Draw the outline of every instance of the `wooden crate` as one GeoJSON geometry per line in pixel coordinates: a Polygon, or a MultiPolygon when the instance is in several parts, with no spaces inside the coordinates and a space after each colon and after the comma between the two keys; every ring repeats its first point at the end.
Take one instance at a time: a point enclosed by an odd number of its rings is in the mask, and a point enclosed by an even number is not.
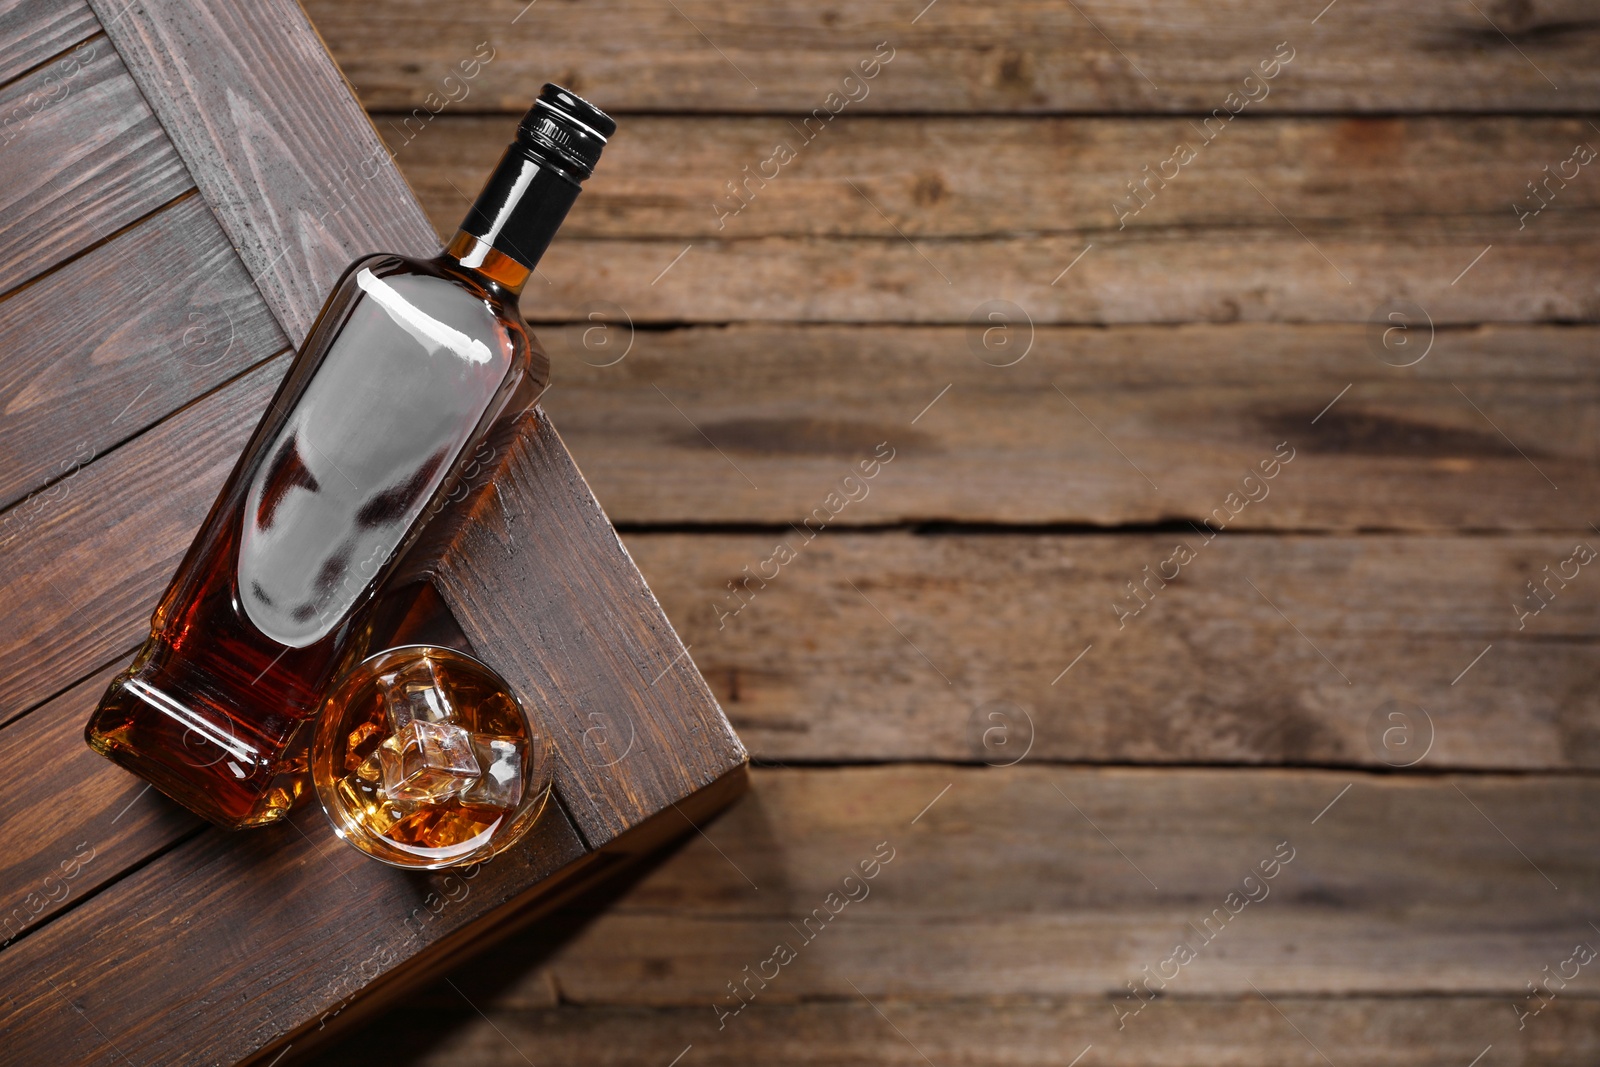
{"type": "Polygon", "coordinates": [[[692,829],[744,787],[746,754],[546,417],[531,415],[434,575],[434,594],[478,653],[548,714],[559,752],[556,798],[529,839],[486,866],[425,875],[388,869],[340,845],[314,804],[274,829],[232,835],[208,827],[83,746],[81,728],[106,683],[144,636],[151,609],[337,275],[355,254],[376,250],[432,255],[438,239],[300,8],[293,1],[141,4],[93,0],[24,0],[0,6],[0,253],[0,606],[0,849],[4,1059],[19,1063],[233,1063],[274,1061],[291,1043],[301,1052],[358,1012],[473,951],[640,855],[692,829]]]}

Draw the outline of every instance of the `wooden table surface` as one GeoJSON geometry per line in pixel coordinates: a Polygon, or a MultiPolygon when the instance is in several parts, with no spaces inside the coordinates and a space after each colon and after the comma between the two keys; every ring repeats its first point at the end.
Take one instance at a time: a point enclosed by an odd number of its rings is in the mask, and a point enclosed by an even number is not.
{"type": "Polygon", "coordinates": [[[448,231],[539,81],[559,79],[618,115],[621,131],[523,301],[556,358],[547,409],[757,762],[752,795],[638,883],[493,951],[363,1031],[318,1064],[591,1064],[1569,1064],[1600,1061],[1600,886],[1600,736],[1596,504],[1600,195],[1600,34],[1591,3],[1559,2],[901,3],[493,2],[462,8],[418,0],[309,0],[310,13],[439,230],[448,231]],[[882,841],[896,858],[817,935],[801,924],[882,841]],[[894,455],[870,480],[844,480],[880,446],[894,455]]]}
{"type": "Polygon", "coordinates": [[[621,130],[523,301],[555,358],[547,409],[756,761],[752,794],[646,877],[490,952],[354,1036],[317,1064],[1229,1064],[1568,1064],[1600,1062],[1600,895],[1600,760],[1598,547],[1600,172],[1600,23],[1582,2],[967,2],[763,3],[308,0],[307,9],[440,232],[448,232],[541,80],[560,80],[617,115],[621,130]],[[860,899],[838,905],[847,874],[880,847],[894,851],[860,899]],[[878,449],[894,456],[869,479],[845,480],[878,449]],[[801,920],[839,905],[821,935],[801,920]]]}
{"type": "MultiPolygon", "coordinates": [[[[451,232],[541,81],[559,80],[617,116],[621,129],[522,301],[554,359],[545,408],[755,761],[751,794],[659,865],[507,940],[306,1062],[322,1065],[716,1064],[1563,1065],[1600,1062],[1599,572],[1600,363],[1600,20],[1579,0],[1092,2],[569,0],[308,0],[306,8],[441,234],[451,232]]],[[[9,78],[52,55],[48,40],[0,61],[9,78]]]]}

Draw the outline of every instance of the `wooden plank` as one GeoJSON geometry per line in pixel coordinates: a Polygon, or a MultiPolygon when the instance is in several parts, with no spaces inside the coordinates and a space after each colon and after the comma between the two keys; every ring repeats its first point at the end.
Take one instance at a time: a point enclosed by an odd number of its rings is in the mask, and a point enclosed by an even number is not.
{"type": "Polygon", "coordinates": [[[0,85],[87,38],[98,30],[98,24],[85,0],[5,0],[0,5],[0,40],[7,42],[4,54],[0,58],[0,85]]]}
{"type": "MultiPolygon", "coordinates": [[[[1372,775],[1355,772],[1045,768],[1024,764],[1005,770],[918,766],[757,771],[751,794],[533,967],[516,939],[477,970],[480,1007],[545,1007],[557,990],[562,1004],[691,1007],[715,1030],[715,1003],[738,1006],[728,989],[787,940],[797,953],[725,1030],[733,1030],[773,1004],[859,997],[925,998],[1099,997],[1108,1032],[1130,982],[1157,968],[1179,941],[1201,942],[1195,931],[1254,870],[1253,902],[1225,921],[1161,992],[1168,998],[1270,996],[1490,996],[1501,999],[1494,1024],[1510,1040],[1518,1031],[1511,1005],[1548,964],[1554,973],[1578,941],[1594,942],[1589,901],[1600,882],[1592,808],[1600,785],[1593,777],[1372,775]],[[894,855],[850,902],[803,945],[799,924],[884,844],[894,855]],[[1286,840],[1294,858],[1263,884],[1258,869],[1286,840]]],[[[1166,1009],[1165,1001],[1126,1022],[1130,1039],[1166,1009]]],[[[1593,998],[1593,978],[1571,984],[1593,998]]]]}
{"type": "Polygon", "coordinates": [[[230,835],[213,828],[162,856],[0,953],[8,1009],[0,1033],[16,1062],[97,1062],[116,1054],[145,1063],[230,1063],[279,1053],[286,1042],[314,1034],[369,985],[395,985],[475,924],[504,919],[507,904],[526,904],[528,887],[581,868],[586,850],[557,805],[552,804],[526,838],[491,864],[469,870],[424,874],[385,867],[341,845],[320,812],[303,810],[275,831],[230,835]],[[151,1012],[148,982],[159,975],[163,1010],[151,1012]]]}
{"type": "Polygon", "coordinates": [[[355,256],[377,250],[431,256],[438,246],[415,202],[300,8],[293,0],[266,0],[260,3],[180,3],[142,6],[122,12],[115,0],[91,0],[128,67],[288,336],[296,345],[304,338],[332,283],[355,256]]]}
{"type": "Polygon", "coordinates": [[[1286,439],[1302,458],[1270,486],[1270,498],[1229,520],[1229,530],[1587,530],[1580,502],[1595,495],[1596,331],[1576,326],[1492,326],[1432,331],[1418,314],[1383,347],[1382,327],[1245,324],[1032,329],[1018,316],[983,343],[988,324],[961,327],[744,325],[633,332],[616,310],[596,304],[593,324],[540,327],[555,383],[545,402],[613,521],[629,525],[768,524],[780,530],[808,514],[884,441],[895,451],[892,463],[828,522],[830,528],[915,522],[1122,524],[1201,521],[1286,439]]]}
{"type": "MultiPolygon", "coordinates": [[[[8,340],[7,356],[0,370],[0,505],[9,504],[45,481],[64,477],[175,410],[286,347],[285,338],[203,201],[189,197],[0,303],[0,331],[8,340]],[[126,309],[126,314],[107,314],[106,308],[126,309]]],[[[9,528],[25,526],[40,500],[0,517],[0,545],[19,535],[9,528]]]]}
{"type": "Polygon", "coordinates": [[[0,856],[0,880],[7,888],[6,910],[0,914],[0,945],[40,927],[58,912],[83,900],[162,850],[200,830],[202,821],[103,759],[81,742],[84,723],[122,663],[95,674],[3,731],[6,774],[0,777],[0,856]]]}
{"type": "Polygon", "coordinates": [[[541,711],[554,733],[559,761],[556,782],[581,833],[592,847],[600,847],[631,826],[703,788],[745,761],[745,752],[698,671],[547,420],[531,418],[489,487],[479,494],[472,517],[440,565],[434,584],[474,648],[541,711]]]}
{"type": "Polygon", "coordinates": [[[526,108],[533,85],[555,79],[614,111],[799,112],[822,107],[830,91],[854,95],[862,112],[1211,112],[1233,91],[1262,92],[1242,80],[1284,42],[1294,51],[1258,105],[1267,111],[1594,111],[1600,87],[1591,59],[1590,8],[1579,0],[1485,7],[1492,17],[1450,1],[1344,3],[1323,15],[1262,0],[1227,3],[1065,5],[1044,0],[1009,3],[1001,13],[987,3],[944,0],[935,6],[882,1],[834,6],[785,1],[733,6],[702,0],[666,5],[636,0],[528,7],[518,0],[492,0],[460,13],[423,0],[388,0],[381,20],[352,0],[311,0],[307,10],[369,107],[392,110],[423,107],[429,91],[475,110],[526,108]],[[886,40],[894,56],[865,86],[843,81],[886,40]],[[443,81],[486,40],[496,52],[474,80],[443,81]]]}
{"type": "MultiPolygon", "coordinates": [[[[1443,219],[1505,225],[1507,240],[1524,238],[1513,203],[1538,208],[1525,184],[1556,171],[1580,143],[1600,146],[1600,134],[1582,119],[1543,117],[1254,117],[1203,131],[1197,119],[1157,117],[988,118],[846,116],[805,144],[795,119],[784,117],[629,116],[562,230],[563,238],[672,238],[684,242],[711,238],[893,236],[884,214],[909,238],[1080,233],[1098,243],[1100,231],[1285,227],[1277,209],[1300,223],[1371,227],[1374,220],[1443,219]],[[1189,164],[1167,163],[1179,143],[1196,150],[1189,164]],[[767,162],[781,143],[795,155],[781,166],[767,162]],[[1136,200],[1127,185],[1149,175],[1136,200]]],[[[441,236],[455,232],[472,192],[503,150],[508,120],[503,116],[458,116],[445,111],[421,128],[404,113],[373,116],[441,236]]],[[[1549,208],[1525,221],[1529,229],[1592,228],[1600,189],[1573,160],[1560,170],[1573,180],[1551,179],[1549,208]]]]}
{"type": "Polygon", "coordinates": [[[5,180],[0,182],[0,293],[33,277],[90,244],[108,236],[192,187],[190,177],[107,39],[97,37],[0,90],[0,141],[4,141],[5,180]]]}
{"type": "Polygon", "coordinates": [[[810,543],[788,528],[765,535],[629,534],[627,543],[748,746],[761,759],[835,761],[926,759],[1003,763],[1020,758],[1097,762],[1391,765],[1590,769],[1600,766],[1600,743],[1590,693],[1600,611],[1580,576],[1520,629],[1514,602],[1531,596],[1524,582],[1560,568],[1584,534],[1500,537],[1219,535],[1209,546],[1190,530],[1138,535],[821,533],[810,543]],[[1141,604],[1125,583],[1155,575],[1181,542],[1195,554],[1166,587],[1150,577],[1142,611],[1118,621],[1141,604]],[[1396,706],[1408,714],[1410,731],[1385,737],[1382,715],[1396,706]],[[781,541],[795,554],[785,565],[767,565],[781,541]],[[727,583],[753,575],[735,594],[727,583]]]}
{"type": "MultiPolygon", "coordinates": [[[[766,184],[747,185],[743,210],[727,189],[795,132],[784,118],[705,120],[650,117],[630,125],[552,250],[529,302],[529,314],[548,320],[581,319],[596,299],[618,304],[637,322],[778,320],[964,322],[989,299],[1013,300],[1036,322],[1365,321],[1399,299],[1418,300],[1437,323],[1592,319],[1598,305],[1580,280],[1591,249],[1600,185],[1571,183],[1547,212],[1521,219],[1512,207],[1542,155],[1558,165],[1591,130],[1575,120],[1273,119],[1238,123],[1166,186],[1155,179],[1141,208],[1126,186],[1169,156],[1176,141],[1201,143],[1189,120],[1034,119],[989,121],[982,157],[959,150],[969,128],[960,120],[849,119],[766,184]]],[[[464,189],[501,148],[495,120],[442,117],[420,130],[380,115],[380,123],[442,232],[453,228],[466,206],[464,189]]]]}
{"type": "Polygon", "coordinates": [[[149,616],[287,366],[286,355],[252,371],[80,471],[45,494],[15,506],[11,512],[24,511],[18,536],[0,549],[0,599],[9,609],[0,615],[0,646],[8,650],[0,669],[0,709],[8,718],[70,685],[139,642],[148,632],[149,616]]]}
{"type": "MultiPolygon", "coordinates": [[[[1493,1044],[1495,1061],[1534,1067],[1560,1067],[1600,1057],[1600,1003],[1577,996],[1556,1002],[1526,1030],[1507,1033],[1504,998],[1277,998],[1169,998],[1139,1019],[1137,1029],[1118,1033],[1105,998],[1003,1000],[885,999],[752,1006],[733,1024],[718,1032],[706,1007],[658,1009],[595,1007],[475,1012],[446,986],[441,996],[454,998],[453,1010],[407,1005],[355,1039],[307,1062],[307,1067],[396,1062],[415,1067],[516,1067],[525,1061],[574,1064],[604,1062],[612,1067],[658,1067],[691,1044],[695,1064],[737,1067],[753,1063],[836,1067],[864,1063],[915,1067],[926,1063],[1002,1067],[1023,1063],[1066,1064],[1092,1044],[1092,1063],[1118,1067],[1325,1067],[1319,1048],[1335,1063],[1381,1063],[1389,1067],[1465,1065],[1493,1044]]],[[[454,980],[478,1003],[483,1003],[460,974],[454,980]]]]}
{"type": "Polygon", "coordinates": [[[1438,325],[1490,322],[1568,322],[1600,319],[1600,300],[1589,281],[1600,268],[1600,246],[1585,223],[1510,240],[1517,228],[1508,208],[1504,224],[1396,220],[1366,229],[1306,222],[1269,228],[1154,234],[1134,232],[1028,238],[918,239],[914,246],[884,223],[883,238],[773,238],[687,242],[680,240],[557,240],[539,268],[548,283],[531,290],[525,313],[536,321],[582,321],[597,299],[620,305],[635,323],[734,322],[757,321],[966,323],[992,299],[1017,303],[1036,325],[1257,321],[1364,322],[1401,300],[1416,300],[1438,325]]]}

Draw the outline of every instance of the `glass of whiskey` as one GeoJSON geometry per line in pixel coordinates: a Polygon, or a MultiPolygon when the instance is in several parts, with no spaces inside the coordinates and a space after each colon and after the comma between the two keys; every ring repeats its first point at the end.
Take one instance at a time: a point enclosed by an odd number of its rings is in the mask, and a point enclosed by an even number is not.
{"type": "Polygon", "coordinates": [[[311,751],[312,778],[322,805],[340,838],[373,858],[401,868],[432,869],[482,862],[512,845],[534,824],[550,797],[553,757],[549,734],[532,720],[510,686],[489,667],[463,653],[443,647],[412,645],[384,650],[356,664],[335,684],[323,705],[311,751]]]}

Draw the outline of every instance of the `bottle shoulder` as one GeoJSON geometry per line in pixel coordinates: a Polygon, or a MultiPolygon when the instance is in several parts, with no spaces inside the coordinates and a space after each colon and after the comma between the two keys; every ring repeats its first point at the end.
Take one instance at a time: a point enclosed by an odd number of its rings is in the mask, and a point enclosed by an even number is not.
{"type": "Polygon", "coordinates": [[[381,277],[402,276],[429,277],[447,281],[475,299],[483,301],[501,315],[524,325],[519,307],[518,294],[454,263],[444,256],[422,258],[390,253],[375,253],[355,259],[346,270],[343,281],[366,269],[381,277]]]}
{"type": "MultiPolygon", "coordinates": [[[[341,331],[350,313],[363,302],[374,298],[394,315],[408,308],[416,322],[440,321],[451,324],[510,356],[513,361],[524,362],[539,349],[518,306],[517,294],[474,276],[470,271],[450,267],[439,257],[427,259],[390,253],[376,253],[353,259],[330,292],[317,333],[325,335],[341,331]]],[[[308,348],[313,347],[314,338],[308,338],[308,348]]]]}

